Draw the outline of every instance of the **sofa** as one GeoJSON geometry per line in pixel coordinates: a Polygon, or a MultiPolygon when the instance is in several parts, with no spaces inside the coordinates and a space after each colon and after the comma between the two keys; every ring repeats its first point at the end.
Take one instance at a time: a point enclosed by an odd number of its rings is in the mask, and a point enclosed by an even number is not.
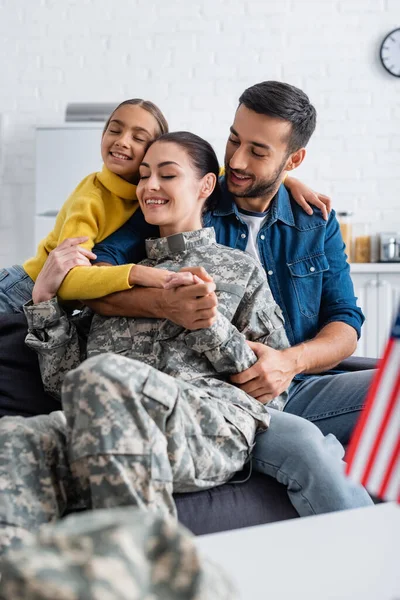
{"type": "MultiPolygon", "coordinates": [[[[209,490],[175,495],[179,520],[196,535],[228,530],[298,517],[287,496],[285,487],[269,477],[252,472],[248,464],[243,472],[237,474],[229,483],[209,490]]],[[[0,315],[0,417],[8,415],[21,415],[27,417],[50,412],[61,408],[60,402],[45,392],[42,383],[36,354],[23,343],[27,332],[27,324],[24,314],[15,315],[0,315]]],[[[350,357],[336,368],[349,371],[376,368],[376,359],[350,357]]]]}

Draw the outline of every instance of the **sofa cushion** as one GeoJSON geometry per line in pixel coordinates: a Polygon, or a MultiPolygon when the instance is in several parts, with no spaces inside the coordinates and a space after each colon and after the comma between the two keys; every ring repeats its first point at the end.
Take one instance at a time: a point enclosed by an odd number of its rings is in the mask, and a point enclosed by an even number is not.
{"type": "Polygon", "coordinates": [[[285,486],[268,476],[254,472],[245,483],[230,483],[203,491],[180,494],[175,494],[174,498],[177,506],[179,521],[197,535],[212,533],[273,522],[298,517],[297,513],[289,500],[285,486]]]}

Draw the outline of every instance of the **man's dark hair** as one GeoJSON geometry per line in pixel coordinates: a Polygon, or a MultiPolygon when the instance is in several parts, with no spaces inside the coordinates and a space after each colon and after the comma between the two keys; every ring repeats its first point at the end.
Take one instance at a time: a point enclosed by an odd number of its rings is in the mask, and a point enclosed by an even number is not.
{"type": "Polygon", "coordinates": [[[288,146],[288,154],[306,146],[316,126],[316,110],[305,93],[301,90],[291,85],[276,81],[266,81],[254,85],[246,89],[239,98],[239,105],[243,104],[247,108],[257,113],[281,119],[290,122],[292,126],[290,135],[287,140],[288,146]]]}

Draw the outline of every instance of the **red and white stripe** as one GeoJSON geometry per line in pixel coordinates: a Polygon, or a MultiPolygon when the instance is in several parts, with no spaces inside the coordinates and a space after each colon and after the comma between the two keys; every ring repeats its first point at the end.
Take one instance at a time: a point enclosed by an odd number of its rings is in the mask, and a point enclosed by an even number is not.
{"type": "Polygon", "coordinates": [[[386,348],[381,364],[373,380],[366,402],[366,407],[357,425],[347,453],[347,473],[366,487],[371,494],[386,500],[395,500],[400,503],[400,338],[396,335],[391,337],[386,348]]]}

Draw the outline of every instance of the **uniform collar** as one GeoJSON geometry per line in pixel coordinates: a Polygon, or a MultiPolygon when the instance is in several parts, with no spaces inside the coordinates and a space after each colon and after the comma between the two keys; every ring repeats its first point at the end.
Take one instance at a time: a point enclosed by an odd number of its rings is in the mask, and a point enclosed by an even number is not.
{"type": "Polygon", "coordinates": [[[146,252],[149,259],[157,260],[171,257],[175,254],[186,251],[195,247],[206,246],[216,243],[215,232],[212,226],[198,230],[176,234],[162,238],[154,238],[146,240],[146,252]]]}
{"type": "MultiPolygon", "coordinates": [[[[280,220],[289,225],[294,227],[294,219],[290,201],[290,196],[284,184],[281,184],[271,203],[270,208],[271,209],[270,218],[270,223],[280,220]]],[[[216,216],[227,216],[233,214],[239,216],[238,208],[231,193],[228,190],[226,185],[225,176],[220,179],[222,191],[222,196],[217,208],[212,212],[216,216]]]]}
{"type": "Polygon", "coordinates": [[[107,189],[112,193],[121,198],[125,200],[136,200],[136,190],[137,186],[133,184],[126,181],[119,176],[112,172],[103,164],[102,172],[97,173],[97,177],[100,182],[107,189]]]}

